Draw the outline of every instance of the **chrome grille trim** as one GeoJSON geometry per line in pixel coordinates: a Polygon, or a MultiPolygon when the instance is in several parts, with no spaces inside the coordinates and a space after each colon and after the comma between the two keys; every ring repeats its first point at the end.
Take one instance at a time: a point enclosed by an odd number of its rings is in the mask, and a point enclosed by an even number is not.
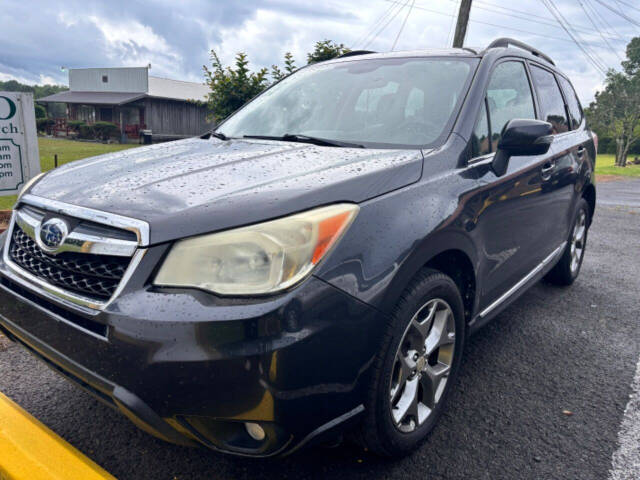
{"type": "Polygon", "coordinates": [[[111,304],[122,292],[130,280],[147,251],[144,247],[149,245],[149,227],[147,223],[139,220],[67,204],[60,202],[48,200],[28,194],[21,198],[16,208],[24,204],[43,209],[53,213],[58,213],[79,219],[134,232],[138,240],[129,265],[111,298],[105,302],[70,292],[51,284],[23,269],[12,261],[9,256],[10,244],[13,237],[13,231],[16,224],[18,215],[14,209],[7,233],[5,232],[6,238],[2,253],[4,262],[9,268],[6,273],[11,273],[10,278],[24,287],[42,294],[47,297],[66,303],[87,307],[93,310],[103,310],[111,304]]]}
{"type": "Polygon", "coordinates": [[[70,216],[121,229],[130,231],[136,234],[138,241],[137,245],[142,247],[149,246],[149,226],[146,222],[128,217],[68,204],[54,200],[50,200],[30,194],[25,194],[20,200],[20,204],[26,204],[52,212],[70,216]]]}
{"type": "Polygon", "coordinates": [[[10,244],[9,255],[13,262],[29,272],[49,283],[76,294],[85,295],[104,301],[110,299],[123,276],[132,257],[105,256],[90,254],[72,253],[55,256],[49,254],[42,250],[33,239],[28,236],[16,223],[14,227],[12,240],[10,244]]]}
{"type": "MultiPolygon", "coordinates": [[[[125,257],[131,257],[138,246],[137,242],[81,233],[73,230],[66,238],[63,244],[54,252],[48,252],[52,255],[56,255],[64,252],[74,252],[88,254],[120,256],[125,257]]],[[[22,231],[33,240],[37,242],[41,218],[36,217],[33,213],[25,209],[16,211],[16,222],[22,231]]]]}

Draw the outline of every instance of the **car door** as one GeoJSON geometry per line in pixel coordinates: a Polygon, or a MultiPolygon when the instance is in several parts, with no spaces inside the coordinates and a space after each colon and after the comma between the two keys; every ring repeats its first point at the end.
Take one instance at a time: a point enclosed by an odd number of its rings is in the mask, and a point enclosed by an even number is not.
{"type": "Polygon", "coordinates": [[[482,279],[480,283],[481,307],[485,307],[493,302],[534,269],[553,249],[554,241],[548,237],[552,228],[547,215],[543,187],[551,154],[511,157],[505,175],[498,176],[492,171],[490,162],[497,148],[502,130],[508,121],[515,118],[536,118],[536,106],[526,63],[521,60],[509,59],[497,64],[492,71],[486,90],[485,106],[480,115],[472,143],[472,148],[478,156],[470,163],[475,166],[480,186],[473,202],[476,206],[474,236],[480,251],[478,276],[482,279]],[[486,120],[481,119],[486,114],[486,120]]]}
{"type": "Polygon", "coordinates": [[[554,138],[550,151],[552,155],[548,160],[542,179],[542,197],[549,227],[548,232],[549,238],[556,247],[567,239],[569,226],[573,211],[572,206],[575,195],[575,185],[577,177],[577,164],[578,156],[584,155],[584,147],[579,151],[580,143],[577,132],[570,121],[567,108],[567,103],[558,83],[558,78],[555,73],[539,64],[531,63],[530,68],[532,80],[537,93],[539,109],[539,118],[552,124],[554,138]]]}
{"type": "MultiPolygon", "coordinates": [[[[558,172],[559,184],[569,184],[566,201],[568,202],[567,217],[566,221],[567,229],[571,226],[575,204],[581,196],[582,188],[577,184],[588,179],[591,171],[591,163],[594,159],[595,150],[591,134],[587,127],[582,108],[571,83],[564,76],[555,74],[564,96],[572,131],[570,141],[571,159],[572,163],[571,168],[563,172],[558,172]]],[[[565,234],[565,239],[568,235],[568,229],[565,234]]]]}

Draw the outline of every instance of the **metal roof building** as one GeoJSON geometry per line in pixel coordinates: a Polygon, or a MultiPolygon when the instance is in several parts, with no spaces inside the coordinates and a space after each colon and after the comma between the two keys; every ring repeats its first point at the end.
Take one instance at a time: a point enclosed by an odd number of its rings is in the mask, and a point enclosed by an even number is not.
{"type": "Polygon", "coordinates": [[[154,137],[164,139],[179,138],[201,134],[211,128],[207,121],[207,111],[202,102],[206,102],[209,89],[203,84],[149,76],[149,67],[133,67],[131,68],[90,68],[69,70],[69,90],[39,99],[40,103],[65,103],[67,107],[67,120],[81,120],[90,124],[99,121],[106,121],[118,124],[122,133],[131,138],[138,137],[140,130],[151,130],[154,137]]]}

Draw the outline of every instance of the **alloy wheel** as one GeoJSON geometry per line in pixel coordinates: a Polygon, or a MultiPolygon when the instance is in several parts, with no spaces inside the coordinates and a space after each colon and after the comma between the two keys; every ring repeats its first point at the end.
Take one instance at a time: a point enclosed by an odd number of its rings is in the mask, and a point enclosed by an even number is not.
{"type": "Polygon", "coordinates": [[[570,267],[572,274],[575,274],[579,268],[585,246],[586,232],[586,214],[584,210],[580,210],[579,214],[576,220],[573,231],[571,240],[570,251],[571,256],[570,267]]]}
{"type": "Polygon", "coordinates": [[[453,364],[456,328],[454,315],[449,305],[443,299],[433,299],[421,307],[413,317],[406,329],[395,356],[389,392],[391,414],[395,427],[405,433],[412,432],[426,421],[439,403],[443,393],[453,364]]]}

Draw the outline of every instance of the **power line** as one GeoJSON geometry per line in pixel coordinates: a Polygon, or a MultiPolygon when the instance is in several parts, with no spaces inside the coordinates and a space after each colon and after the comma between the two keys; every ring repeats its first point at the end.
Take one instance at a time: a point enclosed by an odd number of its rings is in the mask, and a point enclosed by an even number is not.
{"type": "Polygon", "coordinates": [[[403,5],[400,3],[394,3],[388,11],[387,14],[382,17],[381,21],[378,26],[374,27],[363,41],[362,48],[364,48],[368,45],[378,36],[382,29],[386,28],[387,23],[386,23],[389,19],[394,17],[397,13],[397,11],[401,10],[403,5]]]}
{"type": "Polygon", "coordinates": [[[395,4],[391,4],[389,8],[385,11],[371,27],[367,33],[365,34],[363,38],[359,39],[358,43],[364,46],[368,41],[376,32],[379,27],[386,21],[389,16],[396,8],[400,8],[400,6],[395,4]]]}
{"type": "Polygon", "coordinates": [[[595,68],[599,72],[603,74],[605,70],[603,66],[599,64],[597,60],[593,57],[570,30],[566,24],[566,20],[562,14],[557,8],[557,7],[553,2],[553,0],[542,0],[548,10],[556,19],[559,25],[564,29],[567,34],[571,39],[580,49],[595,68]]]}
{"type": "Polygon", "coordinates": [[[582,1],[583,0],[577,0],[581,7],[583,11],[598,33],[603,40],[611,51],[617,56],[620,61],[622,61],[622,59],[618,53],[611,45],[603,34],[601,30],[597,24],[590,15],[582,1]]]}
{"type": "Polygon", "coordinates": [[[391,51],[394,51],[395,47],[406,24],[408,18],[414,6],[416,0],[412,0],[412,4],[408,10],[403,22],[400,28],[391,48],[391,51]]]}
{"type": "MultiPolygon", "coordinates": [[[[453,30],[453,26],[455,23],[456,16],[452,15],[445,45],[447,48],[450,44],[450,38],[453,30]]],[[[459,6],[461,0],[452,0],[454,3],[454,12],[458,12],[459,6]]]]}
{"type": "Polygon", "coordinates": [[[399,4],[400,6],[384,25],[382,26],[372,38],[372,39],[363,46],[363,48],[366,48],[373,43],[376,39],[397,16],[403,8],[407,6],[410,0],[406,0],[406,2],[402,4],[399,2],[394,2],[399,4]]]}
{"type": "MultiPolygon", "coordinates": [[[[470,22],[494,27],[506,30],[508,30],[540,37],[547,39],[573,43],[573,40],[565,38],[543,34],[529,30],[521,29],[513,27],[509,27],[504,25],[488,22],[478,20],[470,19],[470,22]]],[[[454,15],[425,7],[416,4],[413,8],[448,17],[456,17],[454,15]]],[[[396,4],[402,4],[397,0],[384,0],[384,1],[396,4]]]]}
{"type": "MultiPolygon", "coordinates": [[[[561,27],[556,24],[555,20],[549,17],[543,16],[520,10],[504,7],[486,2],[481,1],[474,3],[474,9],[479,9],[505,16],[516,18],[529,22],[547,25],[553,28],[559,29],[561,27]],[[534,20],[533,18],[541,19],[539,20],[534,20]],[[482,5],[490,5],[489,7],[482,5]],[[477,5],[479,2],[481,5],[477,5]],[[501,11],[499,10],[507,10],[505,11],[501,11]]],[[[576,30],[585,33],[592,33],[591,27],[571,25],[576,30]]],[[[457,0],[448,0],[454,2],[457,0]]]]}
{"type": "MultiPolygon", "coordinates": [[[[617,6],[619,12],[621,12],[623,11],[622,2],[618,1],[620,0],[615,0],[615,2],[617,6]]],[[[637,10],[639,9],[633,7],[633,6],[626,4],[628,6],[637,10]]]]}
{"type": "MultiPolygon", "coordinates": [[[[544,20],[538,23],[546,24],[555,28],[562,28],[555,24],[555,19],[547,16],[540,15],[527,11],[504,7],[496,4],[484,1],[480,1],[479,3],[491,6],[498,9],[505,10],[512,13],[507,13],[491,10],[487,7],[477,6],[476,8],[480,9],[480,8],[507,16],[512,16],[515,18],[519,18],[528,21],[534,21],[530,18],[535,18],[544,20]]],[[[591,33],[591,28],[584,25],[575,25],[574,23],[573,28],[584,33],[591,33]]]]}
{"type": "Polygon", "coordinates": [[[553,2],[553,0],[542,0],[546,7],[549,11],[555,18],[569,36],[574,42],[582,51],[599,73],[604,74],[605,70],[592,56],[581,43],[573,34],[565,24],[566,20],[562,15],[553,2]]]}
{"type": "Polygon", "coordinates": [[[617,3],[622,4],[630,8],[639,12],[640,12],[640,8],[637,7],[632,5],[625,1],[621,0],[617,0],[617,3]]]}
{"type": "Polygon", "coordinates": [[[634,25],[640,27],[640,23],[636,22],[636,21],[625,14],[621,11],[619,11],[608,5],[601,0],[594,0],[598,3],[604,7],[608,9],[617,15],[625,19],[634,25]]]}
{"type": "Polygon", "coordinates": [[[353,43],[354,47],[360,44],[366,40],[384,20],[387,15],[398,5],[391,4],[387,10],[374,22],[366,33],[362,35],[353,43]]]}
{"type": "Polygon", "coordinates": [[[596,51],[591,51],[587,45],[587,44],[573,28],[571,23],[565,18],[561,11],[554,2],[554,0],[548,0],[548,3],[551,4],[567,28],[572,34],[572,38],[574,38],[583,46],[583,50],[588,53],[591,58],[595,60],[600,69],[601,73],[605,74],[609,70],[607,65],[596,51]]]}
{"type": "Polygon", "coordinates": [[[625,43],[625,52],[628,50],[636,50],[640,49],[640,46],[632,47],[630,49],[628,45],[629,41],[625,39],[618,33],[617,29],[610,24],[603,15],[599,15],[595,7],[588,2],[593,0],[584,0],[587,6],[594,12],[595,16],[599,18],[604,24],[607,30],[611,29],[614,33],[618,36],[619,40],[625,43]]]}
{"type": "Polygon", "coordinates": [[[594,6],[590,2],[590,0],[584,0],[585,5],[591,10],[595,17],[600,19],[604,25],[604,27],[609,33],[613,32],[614,35],[617,36],[620,41],[626,42],[626,40],[618,33],[617,29],[613,28],[602,14],[600,16],[594,6]]]}

